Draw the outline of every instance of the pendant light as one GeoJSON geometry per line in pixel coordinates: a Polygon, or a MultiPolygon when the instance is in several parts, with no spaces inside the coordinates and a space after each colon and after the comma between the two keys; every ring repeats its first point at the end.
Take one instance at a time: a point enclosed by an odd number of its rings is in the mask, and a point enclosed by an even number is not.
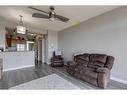
{"type": "Polygon", "coordinates": [[[17,31],[17,33],[22,34],[26,34],[26,27],[23,26],[23,21],[22,20],[23,16],[21,15],[19,15],[20,17],[19,25],[17,27],[16,25],[17,31]]]}

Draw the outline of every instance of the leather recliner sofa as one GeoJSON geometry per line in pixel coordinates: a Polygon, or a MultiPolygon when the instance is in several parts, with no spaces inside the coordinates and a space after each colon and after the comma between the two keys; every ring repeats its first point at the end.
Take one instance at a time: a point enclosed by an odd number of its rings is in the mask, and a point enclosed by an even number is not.
{"type": "Polygon", "coordinates": [[[114,58],[113,56],[109,56],[104,54],[90,54],[84,53],[86,54],[82,54],[74,56],[74,61],[72,62],[68,62],[67,65],[67,72],[71,75],[83,80],[92,84],[98,87],[102,88],[106,88],[110,78],[110,72],[112,68],[114,62],[114,58]]]}
{"type": "MultiPolygon", "coordinates": [[[[53,57],[51,59],[51,66],[54,67],[59,67],[60,65],[60,67],[64,66],[64,61],[62,57],[61,52],[60,54],[56,54],[55,50],[53,53],[53,57]]],[[[57,50],[57,52],[58,52],[58,51],[57,50]]]]}

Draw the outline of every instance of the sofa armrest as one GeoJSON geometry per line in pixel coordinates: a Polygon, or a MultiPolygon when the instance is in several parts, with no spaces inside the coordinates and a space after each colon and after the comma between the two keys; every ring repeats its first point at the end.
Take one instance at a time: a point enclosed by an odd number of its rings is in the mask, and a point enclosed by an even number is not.
{"type": "Polygon", "coordinates": [[[109,73],[110,70],[107,68],[98,68],[95,70],[99,73],[109,73]]]}
{"type": "Polygon", "coordinates": [[[68,61],[67,64],[67,66],[76,65],[76,62],[72,61],[68,61]]]}
{"type": "Polygon", "coordinates": [[[110,78],[110,70],[107,68],[97,68],[96,70],[98,73],[98,86],[102,88],[106,88],[110,78]]]}

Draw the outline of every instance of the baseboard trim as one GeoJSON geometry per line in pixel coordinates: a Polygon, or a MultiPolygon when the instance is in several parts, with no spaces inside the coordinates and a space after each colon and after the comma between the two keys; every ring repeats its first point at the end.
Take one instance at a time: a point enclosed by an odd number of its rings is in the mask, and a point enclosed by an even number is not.
{"type": "Polygon", "coordinates": [[[5,69],[3,69],[3,72],[15,70],[25,68],[32,67],[36,65],[26,65],[28,66],[23,66],[15,68],[5,69]]]}
{"type": "Polygon", "coordinates": [[[124,84],[127,84],[127,81],[125,80],[114,77],[111,77],[110,79],[124,84]]]}

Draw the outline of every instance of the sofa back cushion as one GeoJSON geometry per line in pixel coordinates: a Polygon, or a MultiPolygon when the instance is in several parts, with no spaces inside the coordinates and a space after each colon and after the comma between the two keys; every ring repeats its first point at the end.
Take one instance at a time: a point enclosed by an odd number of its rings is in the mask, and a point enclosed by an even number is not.
{"type": "Polygon", "coordinates": [[[89,60],[89,54],[86,53],[84,54],[74,56],[74,61],[79,64],[84,64],[82,65],[87,67],[89,60]]]}
{"type": "Polygon", "coordinates": [[[88,67],[96,68],[100,67],[104,67],[107,59],[107,55],[101,54],[92,54],[91,53],[89,62],[88,67]]]}
{"type": "Polygon", "coordinates": [[[113,65],[114,61],[114,57],[112,56],[108,56],[104,54],[91,54],[85,53],[83,54],[82,54],[74,56],[74,61],[78,64],[82,64],[82,66],[94,68],[103,67],[107,67],[105,68],[111,69],[113,65]]]}
{"type": "Polygon", "coordinates": [[[90,61],[94,62],[98,62],[105,63],[107,58],[107,55],[101,54],[91,54],[90,57],[90,61]]]}

